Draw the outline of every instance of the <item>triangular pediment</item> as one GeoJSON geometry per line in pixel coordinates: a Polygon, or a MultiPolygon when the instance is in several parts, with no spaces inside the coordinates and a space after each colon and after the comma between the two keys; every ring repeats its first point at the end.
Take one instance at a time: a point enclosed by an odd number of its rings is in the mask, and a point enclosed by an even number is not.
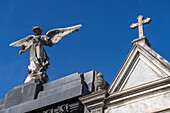
{"type": "Polygon", "coordinates": [[[136,87],[137,86],[146,84],[160,79],[163,78],[170,76],[170,69],[169,62],[164,59],[158,54],[155,52],[149,47],[147,45],[141,46],[137,44],[133,46],[133,47],[123,64],[116,76],[109,88],[108,91],[110,94],[116,92],[116,91],[120,91],[136,87]]]}
{"type": "Polygon", "coordinates": [[[156,80],[162,78],[162,77],[151,68],[141,59],[139,59],[129,75],[127,75],[127,79],[126,80],[122,86],[121,89],[122,90],[130,88],[143,84],[156,80]]]}

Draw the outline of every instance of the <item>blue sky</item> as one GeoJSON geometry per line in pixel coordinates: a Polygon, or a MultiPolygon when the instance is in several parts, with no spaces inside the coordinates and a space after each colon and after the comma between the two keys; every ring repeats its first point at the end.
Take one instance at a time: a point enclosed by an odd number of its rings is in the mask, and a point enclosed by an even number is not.
{"type": "Polygon", "coordinates": [[[0,37],[1,41],[0,48],[1,53],[0,58],[1,63],[0,68],[0,98],[4,98],[6,93],[11,90],[16,86],[22,84],[27,76],[27,68],[29,61],[29,51],[20,56],[18,53],[20,48],[9,47],[9,44],[15,41],[23,38],[34,33],[32,31],[33,26],[40,26],[43,30],[44,35],[48,30],[56,28],[67,27],[78,24],[82,24],[82,28],[77,32],[71,34],[65,37],[57,44],[51,48],[46,46],[45,48],[50,59],[51,64],[48,70],[48,73],[50,81],[63,77],[76,72],[84,73],[93,70],[103,73],[104,77],[108,83],[111,83],[132,47],[131,41],[138,38],[137,29],[133,30],[129,27],[131,24],[137,22],[138,15],[143,15],[145,19],[148,17],[152,18],[152,22],[149,24],[144,26],[144,33],[150,42],[151,44],[151,48],[161,55],[161,56],[170,62],[170,35],[169,37],[170,29],[170,0],[47,0],[0,0],[0,31],[1,35],[0,37]]]}

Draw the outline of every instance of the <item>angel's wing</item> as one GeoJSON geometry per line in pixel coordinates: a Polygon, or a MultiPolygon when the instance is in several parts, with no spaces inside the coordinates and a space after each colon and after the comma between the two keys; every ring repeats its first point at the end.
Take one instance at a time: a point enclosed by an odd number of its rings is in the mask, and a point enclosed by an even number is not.
{"type": "Polygon", "coordinates": [[[17,47],[21,47],[23,49],[26,47],[28,47],[32,45],[34,37],[36,37],[34,35],[31,35],[27,36],[27,37],[22,39],[10,44],[10,46],[17,47]]]}
{"type": "Polygon", "coordinates": [[[75,26],[64,28],[54,29],[47,32],[46,35],[47,36],[49,37],[51,42],[52,42],[53,45],[59,42],[62,38],[70,33],[75,32],[73,31],[78,31],[79,29],[82,25],[80,24],[75,26]]]}

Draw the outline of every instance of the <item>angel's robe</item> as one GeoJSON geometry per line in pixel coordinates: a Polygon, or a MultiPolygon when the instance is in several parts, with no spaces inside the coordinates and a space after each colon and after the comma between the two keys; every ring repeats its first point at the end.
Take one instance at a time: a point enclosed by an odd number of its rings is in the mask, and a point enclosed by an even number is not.
{"type": "Polygon", "coordinates": [[[41,36],[40,37],[36,36],[35,37],[32,42],[33,43],[28,46],[30,47],[25,47],[29,49],[27,50],[30,50],[30,59],[28,67],[28,74],[33,77],[36,77],[36,75],[46,74],[46,70],[48,69],[49,65],[49,58],[46,53],[46,52],[43,47],[43,45],[50,46],[50,43],[47,37],[41,36]]]}

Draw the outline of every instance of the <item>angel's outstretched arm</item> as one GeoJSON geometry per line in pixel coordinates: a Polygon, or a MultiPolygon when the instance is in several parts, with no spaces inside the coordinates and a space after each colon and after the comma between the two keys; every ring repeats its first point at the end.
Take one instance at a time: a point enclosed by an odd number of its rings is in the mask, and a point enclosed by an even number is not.
{"type": "Polygon", "coordinates": [[[15,42],[11,44],[10,45],[10,46],[17,47],[21,47],[21,49],[24,49],[20,51],[19,52],[20,55],[28,51],[28,49],[29,51],[33,43],[33,40],[35,36],[34,35],[30,35],[28,36],[27,37],[15,42]]]}
{"type": "Polygon", "coordinates": [[[24,50],[20,50],[19,53],[19,55],[21,55],[29,50],[30,50],[31,46],[27,46],[26,49],[24,46],[24,50]]]}

